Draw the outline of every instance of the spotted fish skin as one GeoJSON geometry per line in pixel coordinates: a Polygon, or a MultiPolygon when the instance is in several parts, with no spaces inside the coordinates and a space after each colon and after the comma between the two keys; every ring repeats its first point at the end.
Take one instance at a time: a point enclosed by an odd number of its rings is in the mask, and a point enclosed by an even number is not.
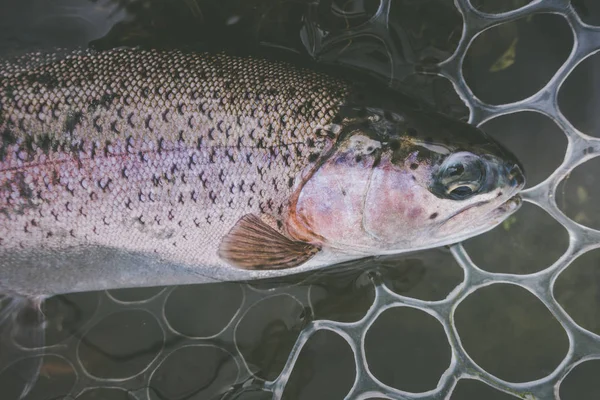
{"type": "Polygon", "coordinates": [[[298,272],[373,255],[392,254],[452,244],[492,229],[517,210],[525,180],[520,163],[508,150],[475,127],[446,117],[412,99],[364,79],[342,78],[293,65],[279,61],[240,56],[172,50],[117,49],[106,52],[78,52],[63,58],[53,56],[0,66],[0,291],[34,296],[99,289],[265,278],[298,272]]]}
{"type": "Polygon", "coordinates": [[[276,229],[281,229],[289,198],[302,175],[335,140],[336,135],[327,129],[352,90],[346,81],[279,62],[220,54],[154,50],[118,49],[105,52],[84,52],[34,67],[0,72],[0,287],[26,293],[43,294],[127,286],[191,282],[198,266],[219,268],[223,263],[216,254],[221,239],[243,215],[254,214],[263,217],[276,229]],[[176,266],[185,266],[188,277],[181,278],[176,266]]]}

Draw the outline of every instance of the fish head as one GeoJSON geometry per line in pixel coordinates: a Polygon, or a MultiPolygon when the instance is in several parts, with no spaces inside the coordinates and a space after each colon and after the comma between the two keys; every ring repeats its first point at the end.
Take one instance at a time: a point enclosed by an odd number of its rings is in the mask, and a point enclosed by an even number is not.
{"type": "Polygon", "coordinates": [[[478,128],[433,112],[420,110],[398,113],[376,109],[367,109],[362,118],[352,120],[345,125],[336,146],[319,161],[298,191],[292,203],[288,229],[296,239],[317,243],[347,253],[374,254],[388,254],[440,246],[455,243],[492,229],[520,207],[521,200],[518,194],[525,184],[523,167],[513,154],[478,128]]]}

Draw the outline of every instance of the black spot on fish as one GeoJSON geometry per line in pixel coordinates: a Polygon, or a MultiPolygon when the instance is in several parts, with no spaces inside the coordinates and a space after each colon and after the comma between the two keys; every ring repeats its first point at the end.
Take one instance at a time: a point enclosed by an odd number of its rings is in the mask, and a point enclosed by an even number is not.
{"type": "Polygon", "coordinates": [[[583,150],[583,154],[585,155],[590,154],[594,152],[594,148],[590,146],[583,150]]]}
{"type": "Polygon", "coordinates": [[[439,213],[435,212],[431,214],[429,218],[432,219],[433,219],[437,218],[438,214],[439,213]]]}
{"type": "Polygon", "coordinates": [[[141,151],[139,151],[138,154],[141,162],[146,163],[149,161],[149,156],[143,152],[141,151]]]}
{"type": "Polygon", "coordinates": [[[308,157],[309,162],[314,162],[318,159],[319,155],[318,153],[311,153],[308,157]]]}
{"type": "Polygon", "coordinates": [[[132,128],[135,128],[135,124],[133,122],[134,113],[132,111],[127,117],[127,121],[128,125],[132,128]]]}
{"type": "Polygon", "coordinates": [[[75,129],[81,122],[83,118],[83,113],[79,111],[75,112],[73,112],[68,114],[64,124],[64,128],[65,132],[69,133],[73,133],[75,129]]]}
{"type": "Polygon", "coordinates": [[[96,116],[93,120],[93,125],[96,130],[98,133],[102,133],[102,126],[99,124],[100,116],[96,116]]]}
{"type": "Polygon", "coordinates": [[[358,154],[355,158],[355,161],[358,163],[362,161],[362,157],[359,155],[358,154]]]}
{"type": "Polygon", "coordinates": [[[98,182],[98,187],[102,189],[104,193],[110,189],[110,184],[112,183],[112,179],[110,178],[109,178],[105,180],[104,179],[100,179],[98,182]]]}
{"type": "Polygon", "coordinates": [[[151,125],[152,116],[150,115],[149,114],[145,120],[145,125],[146,129],[147,129],[152,132],[153,130],[152,126],[151,125]]]}
{"type": "Polygon", "coordinates": [[[29,154],[33,154],[34,150],[34,145],[35,139],[33,136],[29,136],[29,135],[24,139],[23,143],[23,147],[28,153],[29,154]]]}
{"type": "Polygon", "coordinates": [[[108,139],[105,143],[104,152],[105,157],[106,157],[111,154],[112,154],[112,142],[109,140],[108,139]]]}
{"type": "Polygon", "coordinates": [[[2,138],[2,143],[0,143],[0,161],[3,161],[5,157],[8,152],[8,146],[12,145],[16,143],[16,137],[12,131],[10,129],[6,128],[2,133],[0,136],[1,140],[2,138]]]}
{"type": "Polygon", "coordinates": [[[93,160],[95,158],[97,151],[98,146],[96,142],[92,142],[92,147],[90,152],[90,156],[93,160]]]}
{"type": "Polygon", "coordinates": [[[117,125],[117,121],[116,120],[111,122],[111,131],[115,133],[120,134],[120,132],[117,128],[116,123],[117,125]]]}
{"type": "Polygon", "coordinates": [[[88,112],[92,113],[95,112],[100,104],[100,101],[96,99],[95,99],[91,101],[88,106],[88,112]]]}
{"type": "Polygon", "coordinates": [[[103,107],[108,110],[114,100],[119,97],[118,95],[113,93],[114,94],[106,94],[102,96],[99,102],[99,104],[103,107]]]}
{"type": "Polygon", "coordinates": [[[235,163],[234,153],[231,149],[227,149],[226,152],[226,154],[228,158],[231,163],[235,163]]]}
{"type": "Polygon", "coordinates": [[[25,175],[21,173],[18,173],[15,180],[18,186],[19,194],[23,199],[31,200],[33,197],[33,192],[29,186],[25,181],[25,175]]]}
{"type": "Polygon", "coordinates": [[[416,163],[411,163],[410,165],[410,169],[415,170],[420,166],[416,163]]]}

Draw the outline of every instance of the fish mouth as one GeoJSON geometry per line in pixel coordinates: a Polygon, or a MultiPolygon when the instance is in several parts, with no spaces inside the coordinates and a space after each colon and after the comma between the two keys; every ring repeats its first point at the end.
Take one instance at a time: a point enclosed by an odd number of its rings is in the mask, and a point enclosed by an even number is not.
{"type": "Polygon", "coordinates": [[[521,206],[523,201],[521,196],[518,194],[511,197],[494,210],[494,211],[498,211],[502,213],[510,212],[511,213],[517,210],[521,206]]]}
{"type": "MultiPolygon", "coordinates": [[[[520,207],[522,203],[522,199],[520,195],[516,194],[508,199],[497,207],[490,211],[487,215],[494,217],[508,213],[511,214],[516,211],[520,207]]],[[[442,224],[443,225],[457,217],[472,209],[488,204],[488,201],[481,201],[473,204],[455,213],[445,220],[442,224]]]]}

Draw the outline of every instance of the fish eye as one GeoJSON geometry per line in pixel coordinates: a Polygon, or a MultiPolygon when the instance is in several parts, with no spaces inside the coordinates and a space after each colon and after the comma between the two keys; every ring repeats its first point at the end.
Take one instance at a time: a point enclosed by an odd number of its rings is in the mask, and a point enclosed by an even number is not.
{"type": "Polygon", "coordinates": [[[486,174],[486,169],[484,164],[479,157],[471,153],[465,152],[459,152],[448,157],[442,168],[440,178],[441,183],[445,189],[445,193],[448,198],[459,200],[465,199],[479,192],[485,180],[486,174]]]}
{"type": "Polygon", "coordinates": [[[464,171],[464,166],[461,164],[457,164],[450,166],[447,170],[448,175],[452,177],[455,176],[460,176],[464,171]]]}
{"type": "Polygon", "coordinates": [[[448,193],[457,198],[466,198],[470,196],[474,193],[474,190],[472,186],[466,185],[460,185],[462,186],[457,186],[451,189],[448,193]]]}
{"type": "Polygon", "coordinates": [[[457,196],[467,196],[472,194],[473,192],[473,190],[468,186],[459,186],[451,191],[451,193],[457,196]]]}

